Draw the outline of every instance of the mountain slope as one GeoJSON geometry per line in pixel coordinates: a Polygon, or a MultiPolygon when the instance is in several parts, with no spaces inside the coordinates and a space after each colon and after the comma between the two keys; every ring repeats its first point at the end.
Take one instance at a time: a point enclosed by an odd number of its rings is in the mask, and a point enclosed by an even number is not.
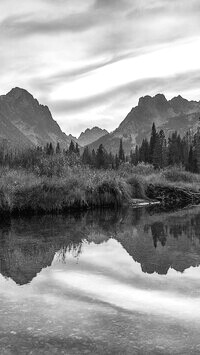
{"type": "Polygon", "coordinates": [[[16,147],[28,147],[32,144],[28,138],[16,127],[12,123],[5,115],[0,112],[0,144],[6,145],[10,145],[10,144],[16,147]]]}
{"type": "Polygon", "coordinates": [[[3,139],[8,141],[11,145],[24,147],[34,145],[44,145],[48,142],[52,142],[54,145],[58,142],[63,146],[69,145],[70,141],[69,137],[64,133],[61,130],[57,122],[53,120],[51,113],[48,107],[42,105],[26,90],[19,88],[13,88],[8,94],[0,96],[0,137],[3,139]]]}
{"type": "Polygon", "coordinates": [[[98,127],[94,127],[91,129],[87,129],[83,132],[80,135],[78,139],[78,144],[83,147],[92,143],[103,136],[104,136],[109,133],[104,129],[104,130],[98,127]]]}
{"type": "Polygon", "coordinates": [[[123,146],[126,152],[129,153],[131,149],[135,147],[136,144],[140,144],[143,138],[148,137],[151,131],[153,121],[159,129],[163,128],[168,136],[173,130],[178,130],[183,135],[189,128],[193,127],[197,124],[200,113],[200,102],[192,101],[188,101],[180,96],[174,98],[168,101],[163,94],[159,94],[153,97],[149,96],[141,97],[139,100],[138,105],[131,110],[116,130],[92,143],[89,147],[96,150],[102,143],[107,150],[117,154],[119,147],[119,142],[121,137],[123,140],[123,146]]]}

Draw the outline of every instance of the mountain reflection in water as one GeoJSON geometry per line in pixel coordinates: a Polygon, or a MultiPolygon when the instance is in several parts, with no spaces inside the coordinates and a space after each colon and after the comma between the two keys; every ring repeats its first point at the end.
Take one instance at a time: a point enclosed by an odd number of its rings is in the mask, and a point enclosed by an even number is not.
{"type": "Polygon", "coordinates": [[[63,216],[48,216],[8,220],[0,223],[0,355],[53,355],[57,354],[76,355],[88,354],[93,355],[175,354],[184,355],[200,353],[199,329],[200,325],[200,280],[199,275],[200,253],[200,207],[169,213],[156,213],[151,209],[89,211],[82,214],[63,216]]]}
{"type": "Polygon", "coordinates": [[[23,285],[28,283],[39,274],[42,269],[52,265],[55,255],[58,260],[67,262],[68,254],[72,253],[77,259],[81,258],[82,244],[100,244],[112,240],[116,240],[131,257],[135,261],[141,265],[141,270],[145,273],[151,274],[155,272],[161,275],[167,274],[168,270],[171,268],[177,271],[182,272],[191,266],[195,267],[200,265],[200,208],[194,208],[189,210],[185,210],[169,213],[158,213],[152,214],[152,210],[142,209],[138,209],[122,211],[112,211],[108,210],[91,212],[81,214],[65,216],[52,216],[34,217],[30,219],[15,219],[4,221],[0,226],[0,272],[4,277],[13,279],[17,285],[23,285]]]}

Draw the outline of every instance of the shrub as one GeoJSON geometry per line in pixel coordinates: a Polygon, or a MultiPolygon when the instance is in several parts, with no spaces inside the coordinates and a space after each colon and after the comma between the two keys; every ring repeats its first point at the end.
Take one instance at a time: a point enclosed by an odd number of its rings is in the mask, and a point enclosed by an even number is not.
{"type": "Polygon", "coordinates": [[[146,198],[145,189],[145,184],[143,180],[137,176],[133,176],[127,180],[127,182],[131,187],[131,197],[133,198],[137,198],[139,199],[146,198]]]}
{"type": "Polygon", "coordinates": [[[127,177],[131,175],[135,175],[146,176],[151,174],[155,172],[154,166],[150,164],[140,163],[137,166],[131,165],[129,163],[125,163],[119,166],[118,173],[120,176],[127,177]]]}
{"type": "Polygon", "coordinates": [[[162,176],[168,181],[172,182],[176,182],[195,183],[200,183],[200,177],[199,175],[188,172],[176,167],[172,167],[171,169],[167,169],[162,172],[162,176]]]}

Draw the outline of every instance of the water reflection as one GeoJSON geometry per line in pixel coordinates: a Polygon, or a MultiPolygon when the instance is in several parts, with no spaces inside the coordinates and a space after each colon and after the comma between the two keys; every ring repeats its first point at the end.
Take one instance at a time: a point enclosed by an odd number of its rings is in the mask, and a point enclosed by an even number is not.
{"type": "Polygon", "coordinates": [[[144,209],[113,211],[108,210],[91,212],[69,216],[56,216],[34,217],[30,219],[14,219],[1,222],[0,229],[0,273],[6,278],[11,278],[17,285],[23,285],[31,282],[42,269],[51,265],[56,254],[58,260],[67,262],[68,256],[71,253],[78,261],[81,257],[82,247],[83,243],[99,245],[110,240],[116,240],[131,257],[135,261],[141,265],[141,270],[145,273],[151,274],[155,272],[162,275],[167,273],[170,268],[180,272],[192,266],[195,267],[200,265],[200,208],[194,208],[190,210],[184,210],[171,213],[158,213],[152,214],[152,210],[144,209]]]}

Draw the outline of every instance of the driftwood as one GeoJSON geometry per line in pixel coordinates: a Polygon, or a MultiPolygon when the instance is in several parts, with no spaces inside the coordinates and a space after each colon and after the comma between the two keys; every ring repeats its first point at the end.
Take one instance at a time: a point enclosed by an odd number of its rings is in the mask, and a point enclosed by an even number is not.
{"type": "Polygon", "coordinates": [[[196,192],[191,190],[186,189],[177,187],[149,184],[146,190],[146,193],[147,197],[151,199],[155,199],[161,202],[163,205],[168,206],[184,206],[190,204],[199,204],[200,202],[200,192],[196,192]]]}

